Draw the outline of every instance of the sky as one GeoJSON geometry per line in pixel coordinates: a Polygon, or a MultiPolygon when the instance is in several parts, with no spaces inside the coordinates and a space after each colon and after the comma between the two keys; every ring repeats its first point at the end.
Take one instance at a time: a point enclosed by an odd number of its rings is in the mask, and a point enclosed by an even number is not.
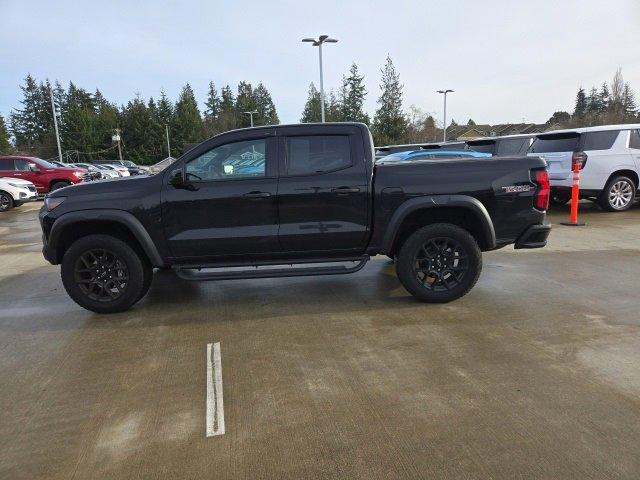
{"type": "Polygon", "coordinates": [[[56,79],[65,85],[70,81],[90,91],[99,88],[107,98],[121,105],[139,93],[143,98],[158,97],[162,89],[175,101],[184,83],[190,83],[202,105],[209,81],[236,86],[239,81],[262,82],[270,90],[282,122],[299,122],[310,82],[318,83],[318,50],[300,39],[325,33],[340,41],[323,47],[325,90],[336,89],[354,61],[364,75],[368,92],[365,108],[372,115],[376,110],[381,71],[388,54],[393,60],[404,88],[404,109],[412,105],[442,120],[442,97],[435,90],[448,88],[456,91],[448,96],[447,117],[461,123],[471,118],[477,123],[544,122],[557,110],[573,110],[576,89],[609,82],[618,67],[640,97],[640,0],[492,0],[406,1],[326,0],[318,2],[266,0],[219,1],[132,1],[0,0],[0,113],[6,117],[12,108],[20,108],[20,85],[28,72],[39,80],[56,79]]]}

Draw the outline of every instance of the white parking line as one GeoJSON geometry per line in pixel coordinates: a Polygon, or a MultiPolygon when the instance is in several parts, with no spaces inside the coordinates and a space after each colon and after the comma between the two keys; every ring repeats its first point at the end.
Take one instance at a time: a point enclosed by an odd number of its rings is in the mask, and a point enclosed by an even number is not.
{"type": "Polygon", "coordinates": [[[222,377],[220,343],[217,342],[212,344],[207,344],[207,388],[206,411],[206,436],[208,437],[225,434],[222,377]]]}

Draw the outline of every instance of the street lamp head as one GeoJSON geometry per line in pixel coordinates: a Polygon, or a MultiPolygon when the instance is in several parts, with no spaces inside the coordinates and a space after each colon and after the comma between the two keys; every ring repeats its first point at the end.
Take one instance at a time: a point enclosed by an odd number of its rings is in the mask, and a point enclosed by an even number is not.
{"type": "Polygon", "coordinates": [[[324,42],[329,43],[337,43],[338,41],[337,39],[329,38],[328,38],[324,40],[324,42]]]}
{"type": "Polygon", "coordinates": [[[311,38],[306,38],[302,39],[302,42],[306,42],[315,43],[316,41],[315,39],[311,38]]]}
{"type": "Polygon", "coordinates": [[[451,89],[447,89],[445,90],[437,90],[437,93],[445,94],[450,93],[455,91],[451,89]]]}
{"type": "Polygon", "coordinates": [[[339,41],[336,39],[331,38],[327,35],[321,35],[317,40],[313,38],[306,38],[302,39],[302,42],[312,43],[313,46],[318,46],[324,43],[336,43],[339,41]]]}

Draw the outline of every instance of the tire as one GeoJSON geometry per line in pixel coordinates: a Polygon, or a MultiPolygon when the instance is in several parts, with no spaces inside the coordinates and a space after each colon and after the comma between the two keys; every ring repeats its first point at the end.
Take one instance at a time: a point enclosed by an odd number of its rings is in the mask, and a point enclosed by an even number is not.
{"type": "Polygon", "coordinates": [[[0,212],[5,212],[11,210],[15,205],[13,199],[13,198],[9,193],[2,191],[0,191],[0,212]]]}
{"type": "Polygon", "coordinates": [[[636,194],[636,184],[628,177],[620,175],[612,178],[608,181],[604,189],[601,193],[598,200],[599,205],[605,210],[614,212],[618,212],[626,210],[633,204],[636,194]]]}
{"type": "Polygon", "coordinates": [[[123,241],[108,235],[90,235],[81,238],[72,244],[66,252],[61,262],[61,278],[66,291],[77,304],[86,309],[98,313],[113,313],[126,311],[141,298],[150,268],[146,262],[133,248],[123,241]],[[126,277],[126,281],[117,281],[126,277]]]}
{"type": "Polygon", "coordinates": [[[143,286],[141,291],[137,300],[138,301],[144,297],[148,292],[152,283],[153,277],[153,269],[147,262],[143,262],[144,264],[144,275],[143,286]]]}
{"type": "Polygon", "coordinates": [[[567,204],[571,199],[571,195],[570,191],[556,190],[557,191],[552,191],[550,199],[550,204],[554,206],[563,206],[567,204]]]}
{"type": "Polygon", "coordinates": [[[421,301],[432,303],[446,303],[461,297],[468,293],[478,280],[482,267],[482,256],[476,240],[465,229],[451,224],[439,223],[426,226],[413,233],[404,243],[397,258],[396,267],[398,278],[407,291],[421,301]]]}
{"type": "Polygon", "coordinates": [[[70,183],[65,181],[57,181],[52,184],[50,188],[50,192],[52,192],[56,190],[70,185],[70,183]]]}

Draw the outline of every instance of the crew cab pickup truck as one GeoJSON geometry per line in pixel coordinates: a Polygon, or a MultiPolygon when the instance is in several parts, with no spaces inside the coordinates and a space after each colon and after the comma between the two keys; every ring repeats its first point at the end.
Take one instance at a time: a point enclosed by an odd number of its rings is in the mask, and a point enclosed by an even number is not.
{"type": "Polygon", "coordinates": [[[86,309],[103,313],[125,311],[146,294],[153,278],[153,268],[171,268],[185,280],[216,280],[353,273],[361,269],[372,255],[383,254],[396,259],[397,276],[406,289],[421,301],[447,302],[465,295],[478,280],[482,266],[481,252],[515,244],[515,249],[544,247],[551,227],[544,222],[549,198],[549,184],[545,162],[536,157],[428,160],[374,164],[373,138],[363,123],[334,123],[260,127],[226,132],[196,146],[157,175],[91,183],[63,188],[48,195],[39,216],[43,233],[43,254],[51,264],[60,264],[63,285],[73,300],[86,309]]]}

